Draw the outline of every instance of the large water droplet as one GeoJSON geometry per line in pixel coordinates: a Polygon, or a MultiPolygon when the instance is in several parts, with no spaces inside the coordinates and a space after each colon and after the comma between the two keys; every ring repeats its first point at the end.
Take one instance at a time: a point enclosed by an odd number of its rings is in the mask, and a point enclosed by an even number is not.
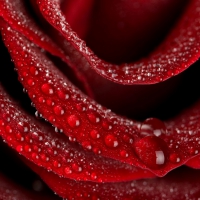
{"type": "Polygon", "coordinates": [[[118,142],[117,138],[113,135],[112,134],[108,134],[105,138],[105,144],[109,147],[117,147],[119,143],[118,142]]]}
{"type": "Polygon", "coordinates": [[[166,134],[166,128],[164,123],[158,119],[156,118],[149,118],[145,120],[142,124],[140,128],[140,131],[141,135],[146,136],[150,136],[154,135],[158,137],[159,136],[162,134],[166,134]]]}
{"type": "Polygon", "coordinates": [[[164,166],[168,158],[168,148],[166,143],[161,139],[155,136],[147,136],[136,142],[135,146],[135,150],[138,156],[147,167],[154,169],[158,169],[164,166]]]}

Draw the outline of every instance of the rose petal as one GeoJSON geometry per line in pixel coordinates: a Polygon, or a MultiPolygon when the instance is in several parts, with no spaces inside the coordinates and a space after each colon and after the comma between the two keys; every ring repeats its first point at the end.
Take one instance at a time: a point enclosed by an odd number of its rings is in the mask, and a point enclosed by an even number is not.
{"type": "Polygon", "coordinates": [[[82,74],[77,70],[75,65],[72,64],[69,57],[65,55],[62,49],[41,29],[35,21],[30,15],[26,7],[25,2],[25,1],[18,0],[14,1],[10,0],[2,0],[0,4],[0,16],[12,26],[12,28],[13,28],[21,33],[36,44],[47,51],[53,55],[60,57],[60,58],[71,66],[75,73],[77,77],[83,84],[88,95],[92,96],[92,93],[88,84],[86,80],[82,74]]]}
{"type": "Polygon", "coordinates": [[[78,199],[90,199],[94,200],[101,199],[107,199],[128,200],[135,199],[139,200],[148,199],[156,199],[160,200],[166,199],[175,200],[180,199],[178,200],[193,199],[198,199],[200,196],[200,185],[198,175],[200,175],[200,171],[185,168],[175,171],[163,178],[150,179],[146,180],[141,180],[129,182],[115,183],[106,183],[76,182],[72,180],[61,178],[50,172],[48,172],[43,169],[36,166],[31,163],[27,164],[37,173],[41,176],[44,181],[60,196],[64,198],[71,199],[75,198],[78,199]]]}
{"type": "Polygon", "coordinates": [[[92,9],[94,4],[94,0],[75,0],[77,1],[71,0],[67,0],[69,1],[63,1],[62,4],[63,12],[64,12],[68,22],[70,23],[72,27],[81,38],[85,38],[86,34],[87,34],[88,28],[90,24],[91,19],[92,9]]]}
{"type": "Polygon", "coordinates": [[[10,146],[27,158],[38,165],[55,172],[60,176],[81,180],[102,182],[107,181],[121,181],[147,177],[153,177],[153,174],[145,170],[143,170],[109,159],[107,159],[83,150],[81,147],[74,143],[70,143],[64,136],[56,134],[53,130],[44,124],[40,123],[21,110],[7,95],[0,86],[0,103],[1,107],[0,116],[0,134],[7,143],[10,146]]]}
{"type": "Polygon", "coordinates": [[[58,199],[56,196],[52,197],[47,195],[37,194],[36,192],[32,192],[28,190],[23,188],[15,183],[14,183],[5,177],[3,176],[5,175],[0,174],[0,199],[3,200],[36,200],[34,199],[43,200],[54,200],[58,199]]]}
{"type": "Polygon", "coordinates": [[[186,164],[188,166],[196,169],[200,169],[200,156],[199,155],[189,160],[186,164]]]}
{"type": "MultiPolygon", "coordinates": [[[[118,1],[114,0],[106,1],[108,0],[103,0],[99,1],[95,1],[94,10],[91,20],[92,21],[86,39],[86,43],[101,59],[105,59],[106,61],[115,63],[132,62],[140,58],[148,55],[166,36],[175,23],[178,17],[180,17],[180,13],[185,7],[187,0],[170,0],[166,1],[152,0],[145,1],[119,0],[118,1]]],[[[73,30],[76,32],[71,22],[66,16],[67,21],[73,30]]],[[[61,3],[61,9],[65,15],[66,15],[62,5],[61,3]]],[[[77,14],[77,18],[80,17],[81,14],[77,14]]]]}
{"type": "Polygon", "coordinates": [[[8,48],[18,70],[20,80],[25,88],[26,88],[31,99],[40,113],[50,122],[59,129],[69,136],[71,141],[78,141],[85,149],[90,150],[105,156],[143,168],[147,168],[157,175],[162,176],[171,170],[183,164],[200,152],[200,145],[198,139],[200,132],[199,124],[200,112],[200,103],[196,105],[170,122],[166,122],[166,129],[164,123],[154,119],[145,123],[152,123],[153,129],[152,133],[145,135],[140,130],[141,123],[122,118],[100,106],[83,94],[68,81],[55,67],[43,53],[22,36],[3,23],[2,33],[4,41],[8,48]]]}
{"type": "Polygon", "coordinates": [[[112,81],[123,84],[151,84],[160,82],[180,73],[197,60],[200,54],[199,47],[200,38],[199,35],[200,31],[199,24],[200,14],[199,10],[200,2],[199,0],[192,0],[188,6],[184,14],[169,36],[167,38],[150,56],[139,61],[129,64],[123,64],[120,66],[107,63],[100,59],[86,46],[85,42],[80,39],[75,32],[73,32],[66,20],[66,19],[60,8],[60,0],[37,0],[41,12],[48,22],[58,30],[66,39],[66,45],[68,45],[68,55],[70,55],[71,60],[79,64],[79,71],[87,71],[89,67],[93,68],[98,73],[104,77],[112,81]]]}

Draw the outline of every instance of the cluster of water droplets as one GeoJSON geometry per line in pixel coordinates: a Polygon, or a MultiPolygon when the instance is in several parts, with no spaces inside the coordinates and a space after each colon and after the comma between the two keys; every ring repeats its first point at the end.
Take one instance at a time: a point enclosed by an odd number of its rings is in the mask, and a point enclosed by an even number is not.
{"type": "MultiPolygon", "coordinates": [[[[116,158],[132,164],[138,164],[134,153],[149,168],[156,169],[164,166],[167,162],[169,160],[175,163],[181,162],[181,159],[174,147],[174,140],[172,140],[173,148],[168,144],[172,141],[168,141],[167,136],[167,131],[164,123],[156,119],[148,119],[143,122],[138,131],[137,123],[126,119],[121,118],[97,104],[84,95],[67,80],[60,73],[46,57],[21,36],[17,35],[19,40],[15,43],[14,36],[10,42],[11,45],[15,44],[15,50],[11,52],[14,60],[17,65],[20,78],[32,100],[43,117],[51,123],[59,130],[70,136],[70,141],[74,142],[77,141],[87,150],[91,150],[96,153],[108,156],[112,155],[116,158]],[[148,150],[148,156],[146,153],[148,150]]],[[[3,36],[8,40],[10,39],[4,34],[3,36]]],[[[193,151],[197,154],[197,148],[193,151]]],[[[176,148],[180,148],[178,144],[176,148]]]]}
{"type": "MultiPolygon", "coordinates": [[[[169,78],[183,71],[193,62],[191,54],[196,58],[198,57],[199,51],[198,49],[199,45],[198,37],[196,37],[196,33],[199,32],[199,24],[198,17],[191,19],[191,23],[188,23],[188,18],[184,16],[182,22],[177,27],[177,31],[175,28],[173,37],[169,37],[169,39],[165,41],[159,49],[153,53],[151,57],[143,59],[138,62],[133,63],[129,64],[124,64],[120,66],[107,63],[99,59],[73,31],[70,27],[65,18],[60,8],[59,2],[55,2],[54,1],[55,5],[49,3],[48,6],[44,3],[40,2],[40,7],[41,11],[49,22],[61,32],[65,37],[67,41],[67,46],[71,49],[69,53],[73,61],[77,61],[82,63],[81,67],[78,67],[80,71],[84,72],[83,68],[88,69],[88,64],[99,73],[103,76],[116,82],[124,84],[145,83],[155,83],[160,82],[169,78]],[[187,28],[185,28],[185,23],[187,23],[187,28]],[[84,62],[81,61],[83,58],[84,62]]],[[[195,9],[196,15],[199,15],[199,12],[195,9]]]]}

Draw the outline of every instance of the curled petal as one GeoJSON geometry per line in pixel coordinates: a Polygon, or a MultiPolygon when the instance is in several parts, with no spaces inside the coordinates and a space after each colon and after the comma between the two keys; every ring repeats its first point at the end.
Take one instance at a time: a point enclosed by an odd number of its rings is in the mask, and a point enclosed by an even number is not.
{"type": "Polygon", "coordinates": [[[135,84],[151,84],[160,82],[180,73],[186,69],[198,59],[200,54],[199,48],[200,42],[200,27],[199,23],[200,15],[199,9],[200,5],[200,0],[192,0],[187,7],[187,9],[172,31],[165,40],[151,55],[136,62],[128,64],[116,65],[108,63],[98,58],[86,45],[84,41],[80,39],[76,33],[72,30],[60,8],[60,0],[37,0],[41,12],[48,22],[58,30],[66,39],[65,44],[68,47],[67,52],[73,62],[79,67],[79,71],[86,72],[91,68],[95,70],[99,74],[107,79],[117,83],[130,85],[135,84]]]}
{"type": "Polygon", "coordinates": [[[49,122],[69,136],[71,141],[78,141],[86,150],[91,150],[95,153],[121,161],[142,168],[148,169],[158,176],[163,176],[171,170],[184,164],[193,157],[199,154],[200,150],[200,144],[197,139],[200,134],[199,122],[200,114],[200,103],[198,103],[187,111],[182,113],[174,119],[165,123],[155,119],[143,123],[149,123],[155,128],[150,133],[144,134],[141,128],[142,124],[134,121],[123,118],[102,107],[82,93],[65,78],[57,69],[49,59],[36,47],[29,41],[17,32],[13,30],[3,22],[2,24],[2,35],[5,43],[8,48],[18,70],[20,81],[27,90],[30,97],[38,110],[49,122]]]}
{"type": "Polygon", "coordinates": [[[172,173],[161,179],[157,178],[155,179],[141,180],[129,182],[115,183],[104,183],[80,182],[76,182],[72,180],[61,178],[50,172],[48,172],[43,169],[33,165],[34,164],[29,163],[29,165],[35,172],[39,174],[46,183],[61,197],[71,199],[75,197],[78,199],[85,199],[85,198],[93,200],[100,199],[125,200],[123,199],[130,200],[135,199],[139,200],[148,199],[156,199],[160,200],[165,199],[178,200],[185,200],[186,195],[188,199],[197,199],[200,195],[200,185],[198,176],[200,172],[193,170],[185,168],[179,170],[172,173]]]}
{"type": "Polygon", "coordinates": [[[72,64],[69,57],[65,55],[64,51],[47,35],[35,21],[31,16],[26,7],[26,5],[25,1],[18,0],[14,1],[10,0],[2,0],[0,4],[0,15],[4,20],[10,24],[10,26],[21,33],[30,40],[48,52],[60,58],[71,66],[75,73],[77,77],[83,84],[88,95],[92,96],[92,93],[88,84],[86,80],[82,74],[77,70],[76,66],[72,64]]]}

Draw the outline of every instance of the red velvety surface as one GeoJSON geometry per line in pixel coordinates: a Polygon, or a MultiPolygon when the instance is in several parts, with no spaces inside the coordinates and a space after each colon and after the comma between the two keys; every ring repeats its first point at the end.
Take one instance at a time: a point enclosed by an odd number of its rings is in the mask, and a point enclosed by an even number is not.
{"type": "Polygon", "coordinates": [[[163,151],[166,161],[164,166],[160,164],[159,169],[152,167],[151,160],[151,155],[148,160],[144,162],[142,154],[146,152],[142,143],[144,136],[140,134],[139,127],[141,123],[125,119],[120,117],[100,106],[77,90],[53,65],[37,48],[31,46],[31,43],[18,33],[11,29],[6,24],[2,22],[3,37],[6,44],[17,67],[21,82],[28,91],[29,96],[36,106],[40,113],[50,122],[59,129],[61,129],[66,135],[70,136],[72,141],[78,141],[85,149],[92,150],[96,153],[109,157],[134,165],[144,168],[148,168],[156,174],[162,176],[172,169],[184,164],[186,161],[199,153],[199,144],[197,138],[199,134],[199,104],[196,105],[170,122],[166,122],[167,131],[158,137],[164,142],[159,142],[153,134],[153,141],[147,136],[147,142],[153,145],[151,151],[163,151]],[[142,150],[138,152],[138,143],[140,149],[142,150]],[[27,51],[23,50],[25,46],[27,51]],[[29,67],[27,68],[26,63],[29,67]],[[136,146],[137,149],[135,153],[136,146]]]}
{"type": "Polygon", "coordinates": [[[77,65],[80,71],[87,71],[88,67],[92,68],[99,74],[108,79],[121,84],[151,84],[160,82],[180,73],[187,68],[199,58],[199,16],[200,14],[198,8],[200,3],[199,0],[195,0],[191,1],[183,15],[172,31],[156,50],[151,53],[151,55],[134,63],[127,64],[123,64],[120,66],[105,62],[97,57],[86,45],[84,41],[79,38],[75,32],[71,28],[67,22],[64,15],[61,11],[60,6],[60,1],[54,0],[38,1],[38,3],[41,12],[50,24],[56,28],[66,39],[66,44],[68,47],[68,54],[70,54],[72,60],[77,63],[81,63],[81,65],[77,65]]]}
{"type": "Polygon", "coordinates": [[[0,123],[0,134],[7,143],[18,152],[34,163],[56,173],[60,176],[78,180],[103,182],[108,181],[122,181],[136,179],[143,177],[153,177],[153,174],[145,170],[140,169],[109,159],[94,155],[94,154],[83,150],[79,145],[69,142],[68,138],[58,134],[56,134],[52,128],[31,117],[28,113],[24,113],[16,103],[5,93],[1,86],[0,104],[1,102],[0,123]]]}
{"type": "Polygon", "coordinates": [[[8,179],[2,174],[0,174],[0,199],[3,200],[22,200],[36,200],[34,199],[43,200],[57,200],[57,198],[56,197],[52,197],[48,195],[37,194],[36,192],[30,191],[27,189],[25,189],[8,179]]]}
{"type": "MultiPolygon", "coordinates": [[[[30,122],[13,120],[10,127],[6,124],[15,111],[18,116],[21,112],[9,108],[12,104],[10,100],[6,101],[2,95],[2,105],[6,106],[7,113],[2,113],[2,135],[17,151],[38,165],[54,172],[60,176],[80,180],[100,182],[105,181],[120,181],[155,176],[148,171],[133,166],[148,169],[158,176],[162,176],[178,166],[185,164],[195,168],[199,168],[199,158],[200,144],[198,139],[199,134],[200,103],[196,104],[170,121],[155,123],[151,124],[156,130],[157,126],[166,127],[162,133],[158,135],[153,131],[145,135],[140,130],[141,123],[118,116],[98,104],[86,96],[70,83],[56,68],[40,49],[34,46],[30,40],[51,53],[60,57],[82,75],[78,76],[86,85],[92,81],[92,68],[108,79],[122,84],[145,83],[149,84],[165,80],[179,73],[196,61],[199,55],[199,0],[191,1],[189,6],[177,25],[169,36],[151,56],[132,64],[117,66],[106,63],[95,56],[92,53],[70,28],[60,12],[59,1],[38,1],[41,11],[49,22],[62,33],[66,40],[64,51],[60,55],[53,43],[43,42],[34,34],[38,27],[31,32],[27,25],[31,23],[25,14],[27,24],[21,26],[15,19],[15,14],[10,19],[10,15],[15,7],[5,9],[5,4],[1,9],[5,11],[2,16],[9,24],[2,20],[1,25],[2,36],[18,70],[19,78],[39,112],[51,123],[69,137],[69,142],[66,136],[59,136],[52,132],[48,134],[40,133],[44,128],[48,132],[46,128],[39,125],[38,131],[39,135],[35,133],[29,137],[36,136],[36,144],[30,147],[30,138],[25,134],[34,120],[30,119],[30,122]],[[59,155],[72,156],[76,153],[69,154],[59,147],[67,145],[75,152],[83,153],[78,164],[71,158],[70,164],[59,155]],[[92,162],[94,158],[94,164],[90,167],[86,166],[86,161],[92,162]],[[43,138],[48,144],[52,143],[49,148],[43,145],[43,138]],[[55,146],[51,141],[55,140],[62,143],[55,146]],[[70,142],[79,142],[83,149],[77,144],[72,144],[70,142]],[[119,161],[112,160],[100,156],[108,157],[119,161]],[[23,143],[26,137],[28,143],[23,143]],[[49,164],[49,158],[54,162],[49,164]],[[62,55],[67,54],[66,59],[62,55]]],[[[190,192],[190,197],[195,199],[199,195],[197,179],[188,186],[189,178],[180,179],[179,175],[172,178],[162,179],[161,188],[152,193],[144,191],[150,189],[141,181],[145,188],[141,193],[138,185],[137,192],[133,194],[129,183],[119,183],[96,185],[92,187],[93,183],[79,182],[79,187],[73,181],[66,179],[61,180],[58,176],[44,171],[41,175],[51,187],[63,197],[68,197],[69,191],[73,197],[76,186],[81,192],[85,188],[94,195],[94,199],[100,196],[104,198],[113,197],[117,187],[123,196],[129,199],[146,197],[153,198],[160,193],[170,196],[167,191],[172,189],[164,187],[166,183],[175,184],[177,193],[172,198],[181,197],[179,185],[180,181],[186,189],[184,193],[188,195],[188,189],[193,188],[193,192],[190,192]],[[64,186],[59,187],[56,183],[62,181],[62,185],[68,185],[71,190],[66,190],[64,186]],[[89,187],[97,191],[97,196],[89,187]],[[113,191],[107,190],[108,186],[113,191]],[[55,184],[51,182],[55,179],[55,184]],[[128,190],[129,194],[124,189],[128,190]]],[[[160,179],[154,179],[150,184],[157,185],[160,179]]],[[[21,119],[27,119],[27,113],[21,119]]],[[[75,23],[73,27],[80,27],[75,23]]],[[[16,11],[21,12],[20,7],[16,11]]],[[[82,198],[80,192],[78,198],[82,198]]],[[[11,1],[7,4],[13,5],[11,1]]],[[[104,81],[102,85],[107,85],[104,81]]]]}
{"type": "Polygon", "coordinates": [[[165,177],[161,179],[157,178],[155,179],[141,180],[129,182],[103,184],[99,183],[98,184],[90,182],[86,184],[83,182],[76,182],[68,179],[60,178],[54,174],[36,166],[31,163],[28,163],[29,166],[42,177],[43,180],[59,195],[65,198],[72,199],[88,199],[95,200],[99,199],[124,200],[135,200],[133,199],[141,200],[146,199],[151,200],[156,199],[161,200],[165,199],[178,200],[176,199],[183,200],[187,198],[192,199],[197,199],[200,195],[200,191],[199,189],[200,185],[198,177],[199,171],[192,170],[187,168],[183,168],[178,171],[175,171],[165,177]],[[54,184],[58,182],[60,184],[54,184]],[[67,187],[63,187],[64,184],[67,187]]]}

